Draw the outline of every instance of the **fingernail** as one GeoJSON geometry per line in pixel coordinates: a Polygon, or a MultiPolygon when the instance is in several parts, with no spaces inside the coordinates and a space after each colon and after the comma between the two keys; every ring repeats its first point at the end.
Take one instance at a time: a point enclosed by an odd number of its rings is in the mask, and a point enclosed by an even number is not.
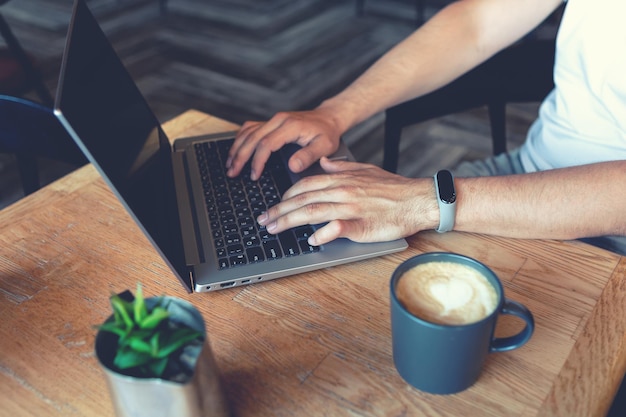
{"type": "Polygon", "coordinates": [[[268,219],[269,215],[265,212],[266,213],[262,213],[257,219],[257,221],[260,225],[264,225],[264,224],[268,219]]]}
{"type": "Polygon", "coordinates": [[[230,168],[232,163],[232,157],[228,157],[226,163],[226,168],[230,168]]]}
{"type": "Polygon", "coordinates": [[[257,178],[256,171],[253,169],[251,169],[251,171],[250,176],[251,180],[255,181],[259,178],[257,178]]]}
{"type": "Polygon", "coordinates": [[[312,235],[308,238],[307,242],[309,245],[314,246],[318,246],[317,239],[316,240],[315,235],[312,235]]]}
{"type": "Polygon", "coordinates": [[[269,232],[271,232],[278,227],[276,222],[272,222],[266,226],[266,230],[269,232]]]}

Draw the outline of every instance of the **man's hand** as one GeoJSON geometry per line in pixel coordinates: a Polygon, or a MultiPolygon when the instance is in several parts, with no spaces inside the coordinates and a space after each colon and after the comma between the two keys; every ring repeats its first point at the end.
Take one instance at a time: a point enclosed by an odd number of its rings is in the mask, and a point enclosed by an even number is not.
{"type": "Polygon", "coordinates": [[[320,162],[327,174],[305,177],[289,189],[285,194],[282,202],[271,208],[257,219],[260,224],[266,226],[269,233],[277,233],[299,225],[327,223],[310,237],[309,243],[313,245],[321,245],[340,237],[344,237],[359,242],[387,241],[411,235],[421,230],[434,228],[438,223],[438,210],[433,181],[429,179],[411,179],[387,172],[373,165],[343,161],[333,161],[323,157],[320,162]]]}
{"type": "Polygon", "coordinates": [[[296,173],[303,171],[323,156],[329,155],[337,150],[341,133],[334,122],[333,115],[321,109],[311,111],[278,113],[267,122],[246,122],[239,131],[234,143],[229,152],[229,156],[227,161],[228,175],[232,177],[238,176],[247,161],[252,157],[251,168],[251,177],[254,181],[258,179],[271,153],[278,150],[287,143],[295,143],[303,147],[289,159],[289,168],[296,173]]]}

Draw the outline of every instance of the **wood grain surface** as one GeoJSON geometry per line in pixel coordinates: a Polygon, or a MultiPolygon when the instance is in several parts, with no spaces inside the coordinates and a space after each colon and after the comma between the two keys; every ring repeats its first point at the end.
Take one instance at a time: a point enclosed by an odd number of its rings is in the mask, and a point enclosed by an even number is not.
{"type": "MultiPolygon", "coordinates": [[[[599,416],[605,414],[626,366],[626,258],[577,242],[503,239],[479,234],[422,232],[408,239],[411,246],[405,252],[253,285],[211,293],[187,294],[92,167],[87,166],[0,211],[0,416],[113,416],[104,377],[93,354],[94,326],[109,315],[109,293],[133,288],[141,281],[147,296],[165,294],[184,298],[200,309],[206,321],[209,337],[233,416],[599,416]],[[411,256],[428,251],[452,251],[474,257],[492,268],[503,281],[506,296],[527,305],[535,316],[537,330],[528,344],[518,350],[490,355],[479,381],[463,393],[447,396],[427,395],[407,385],[397,373],[392,363],[389,309],[389,279],[396,265],[411,256]]],[[[170,138],[228,130],[237,126],[196,111],[188,111],[164,126],[170,138]]],[[[516,331],[521,323],[501,319],[496,333],[503,335],[516,331]]]]}

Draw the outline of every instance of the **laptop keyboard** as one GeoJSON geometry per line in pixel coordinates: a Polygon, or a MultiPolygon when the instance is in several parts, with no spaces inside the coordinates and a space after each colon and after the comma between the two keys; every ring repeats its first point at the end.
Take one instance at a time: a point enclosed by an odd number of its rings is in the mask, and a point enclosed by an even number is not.
{"type": "Polygon", "coordinates": [[[226,174],[225,164],[228,152],[234,139],[223,140],[194,144],[204,188],[205,203],[220,269],[311,253],[319,251],[319,247],[309,245],[306,240],[315,231],[312,226],[302,226],[274,235],[269,233],[256,222],[256,218],[270,207],[278,203],[282,195],[291,185],[285,164],[275,152],[271,155],[259,180],[255,181],[250,179],[250,167],[248,163],[238,178],[229,178],[226,174]]]}

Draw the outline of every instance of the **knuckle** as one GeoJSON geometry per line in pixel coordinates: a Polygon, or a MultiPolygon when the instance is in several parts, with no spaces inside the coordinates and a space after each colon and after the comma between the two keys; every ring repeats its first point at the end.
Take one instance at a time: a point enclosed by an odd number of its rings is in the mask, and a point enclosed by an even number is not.
{"type": "Polygon", "coordinates": [[[244,130],[253,126],[257,123],[249,120],[244,122],[240,130],[244,130]]]}
{"type": "Polygon", "coordinates": [[[278,204],[267,209],[266,213],[270,219],[275,219],[279,217],[280,216],[280,212],[278,204]]]}
{"type": "Polygon", "coordinates": [[[266,148],[270,147],[271,149],[270,143],[271,141],[269,140],[271,139],[266,136],[259,140],[257,144],[257,148],[266,148]]]}
{"type": "Polygon", "coordinates": [[[296,206],[301,207],[307,207],[311,205],[314,206],[318,205],[315,203],[309,204],[310,199],[307,193],[303,193],[305,194],[300,194],[293,197],[293,200],[296,206]]]}
{"type": "Polygon", "coordinates": [[[358,196],[362,195],[362,191],[361,191],[360,187],[355,186],[347,184],[342,184],[337,186],[336,191],[345,201],[353,201],[358,196]]]}
{"type": "Polygon", "coordinates": [[[303,206],[303,208],[307,217],[311,217],[317,214],[321,211],[322,207],[323,206],[319,203],[311,203],[303,206]]]}

